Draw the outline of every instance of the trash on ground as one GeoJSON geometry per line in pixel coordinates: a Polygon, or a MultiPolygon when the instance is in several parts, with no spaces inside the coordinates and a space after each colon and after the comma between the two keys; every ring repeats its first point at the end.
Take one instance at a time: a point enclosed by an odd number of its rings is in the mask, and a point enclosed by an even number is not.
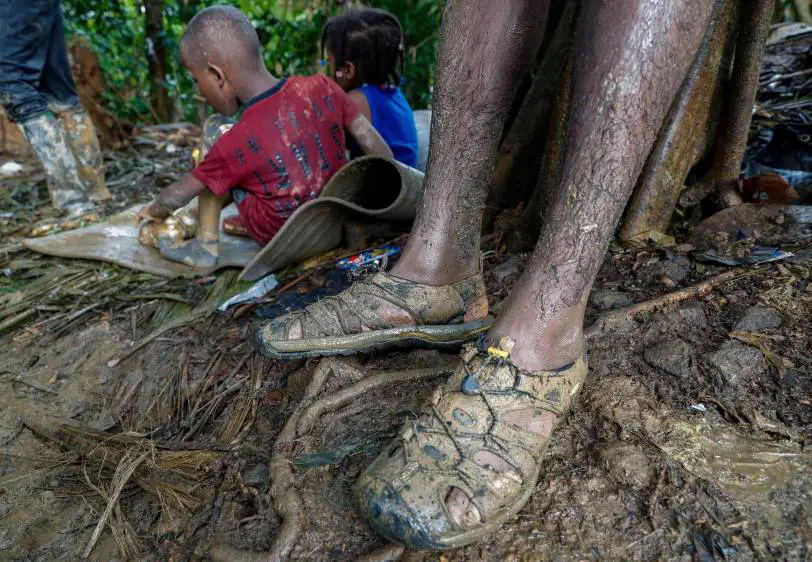
{"type": "Polygon", "coordinates": [[[388,259],[397,255],[401,252],[401,247],[390,245],[384,245],[376,248],[369,249],[349,257],[339,259],[336,263],[336,267],[340,270],[350,270],[354,272],[360,270],[368,271],[371,270],[377,271],[386,269],[388,259]]]}
{"type": "Polygon", "coordinates": [[[748,264],[753,265],[775,262],[787,259],[795,254],[774,247],[754,246],[751,253],[744,258],[736,258],[724,255],[714,249],[710,249],[695,255],[697,261],[715,263],[730,266],[739,266],[748,264]]]}
{"type": "Polygon", "coordinates": [[[279,285],[278,280],[274,274],[270,274],[255,283],[248,289],[228,299],[217,307],[217,310],[222,312],[234,305],[256,300],[261,298],[279,285]]]}
{"type": "Polygon", "coordinates": [[[9,161],[0,166],[0,176],[13,176],[19,174],[23,169],[22,165],[15,161],[9,161]]]}

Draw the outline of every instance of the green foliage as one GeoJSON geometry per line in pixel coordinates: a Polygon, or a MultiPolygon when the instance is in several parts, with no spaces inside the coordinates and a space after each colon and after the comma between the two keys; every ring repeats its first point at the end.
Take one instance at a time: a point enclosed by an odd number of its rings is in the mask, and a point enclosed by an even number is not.
{"type": "MultiPolygon", "coordinates": [[[[105,95],[108,106],[121,118],[134,123],[151,123],[155,121],[149,103],[149,95],[143,3],[150,0],[63,0],[67,32],[84,36],[99,56],[107,87],[105,95]]],[[[309,74],[320,71],[319,42],[322,28],[327,19],[343,9],[332,0],[239,0],[232,3],[247,14],[257,29],[268,68],[277,75],[309,74]]],[[[390,11],[400,18],[407,35],[407,58],[403,89],[415,109],[430,105],[439,25],[445,0],[376,0],[367,3],[390,11]]],[[[166,84],[174,104],[176,120],[197,120],[199,102],[196,98],[194,83],[179,61],[178,45],[186,24],[200,9],[219,2],[215,0],[163,0],[164,27],[163,40],[167,54],[167,69],[166,84]]]]}

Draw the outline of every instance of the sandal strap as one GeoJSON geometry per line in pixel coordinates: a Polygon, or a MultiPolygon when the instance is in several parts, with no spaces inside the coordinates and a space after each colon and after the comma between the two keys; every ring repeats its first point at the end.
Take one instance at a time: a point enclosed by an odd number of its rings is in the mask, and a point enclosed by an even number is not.
{"type": "Polygon", "coordinates": [[[289,314],[285,320],[285,333],[286,337],[295,322],[301,322],[304,338],[315,338],[354,334],[362,331],[362,327],[371,330],[381,330],[394,327],[392,322],[380,316],[370,304],[379,301],[390,303],[394,307],[404,311],[418,325],[461,321],[468,305],[478,298],[485,296],[485,287],[480,273],[452,285],[439,287],[428,286],[397,278],[385,273],[378,273],[371,277],[358,281],[343,292],[326,298],[303,309],[289,314]]]}
{"type": "Polygon", "coordinates": [[[446,498],[451,487],[461,490],[478,511],[481,525],[486,525],[520,505],[536,482],[542,458],[548,447],[553,426],[569,408],[586,375],[585,357],[554,371],[528,372],[510,362],[509,350],[487,350],[469,345],[463,350],[461,365],[444,386],[436,390],[417,418],[404,427],[398,439],[370,468],[362,478],[362,482],[383,482],[401,505],[406,505],[421,528],[438,530],[432,541],[441,545],[444,535],[452,536],[469,531],[453,521],[447,509],[446,498]],[[519,411],[548,415],[549,429],[538,425],[536,431],[515,424],[507,415],[519,411]]]}

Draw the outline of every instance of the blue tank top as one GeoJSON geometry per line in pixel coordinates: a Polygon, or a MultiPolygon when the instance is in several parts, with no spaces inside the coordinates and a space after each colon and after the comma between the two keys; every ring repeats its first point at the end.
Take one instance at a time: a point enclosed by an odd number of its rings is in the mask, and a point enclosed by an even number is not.
{"type": "MultiPolygon", "coordinates": [[[[378,131],[392,151],[395,159],[408,166],[415,167],[417,163],[418,142],[417,131],[412,110],[399,88],[364,85],[360,89],[365,94],[370,108],[371,122],[374,128],[378,131]]],[[[357,155],[354,148],[353,156],[357,155]]]]}

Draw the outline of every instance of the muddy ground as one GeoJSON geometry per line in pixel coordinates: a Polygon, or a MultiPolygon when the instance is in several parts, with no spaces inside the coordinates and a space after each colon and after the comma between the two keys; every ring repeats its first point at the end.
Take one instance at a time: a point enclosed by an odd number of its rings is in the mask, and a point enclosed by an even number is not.
{"type": "MultiPolygon", "coordinates": [[[[37,281],[61,271],[67,279],[37,293],[35,313],[0,335],[0,560],[76,560],[89,546],[100,518],[113,523],[102,527],[89,559],[186,560],[233,559],[235,551],[266,551],[279,536],[280,524],[270,492],[269,462],[279,430],[300,402],[319,360],[277,364],[252,352],[249,335],[258,318],[253,307],[216,315],[208,307],[233,282],[233,272],[204,280],[166,281],[95,263],[61,261],[31,254],[16,243],[36,226],[45,208],[17,195],[15,210],[5,216],[2,261],[5,307],[23,299],[37,281]],[[70,433],[53,442],[52,417],[104,432],[83,441],[70,433]]],[[[538,488],[526,508],[487,542],[442,554],[406,553],[407,560],[804,560],[810,558],[812,395],[812,254],[808,241],[793,247],[796,257],[769,265],[750,266],[698,299],[635,315],[619,315],[588,339],[590,377],[570,416],[555,433],[538,488]]],[[[288,444],[295,487],[303,502],[305,527],[290,557],[296,560],[354,560],[385,545],[353,510],[351,484],[442,376],[371,391],[334,411],[325,411],[312,430],[288,444]]],[[[590,302],[587,325],[607,312],[690,286],[732,268],[694,261],[689,245],[627,249],[613,245],[605,260],[590,302]]],[[[455,351],[412,350],[341,360],[325,394],[351,382],[341,364],[370,373],[429,368],[453,361],[455,351]]],[[[485,274],[495,312],[524,267],[527,255],[508,253],[498,233],[486,238],[485,274]]],[[[108,211],[146,198],[158,172],[154,170],[129,182],[133,186],[108,211]]],[[[305,292],[318,285],[323,273],[306,276],[288,291],[305,292]]],[[[34,175],[20,181],[43,182],[34,175]]]]}

